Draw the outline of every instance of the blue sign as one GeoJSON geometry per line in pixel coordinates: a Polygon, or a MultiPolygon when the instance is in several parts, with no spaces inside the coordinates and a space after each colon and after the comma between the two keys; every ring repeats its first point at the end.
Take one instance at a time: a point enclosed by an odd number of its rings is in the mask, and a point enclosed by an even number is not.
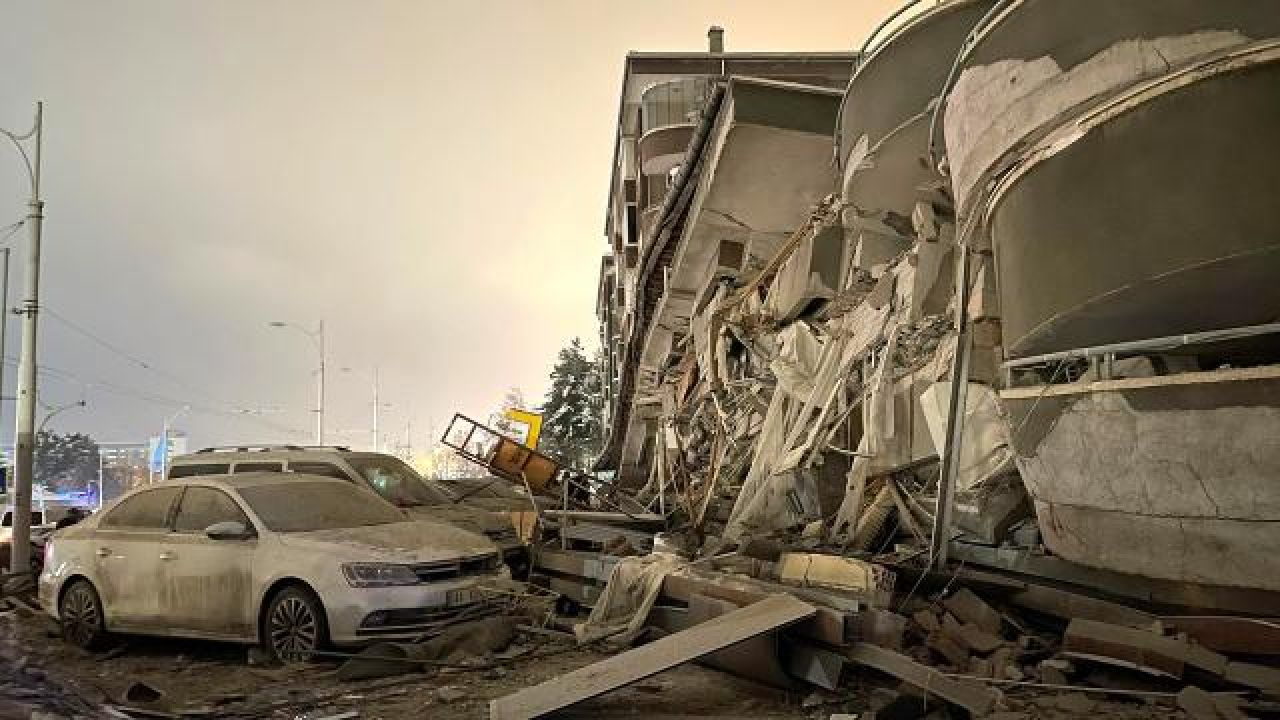
{"type": "Polygon", "coordinates": [[[164,471],[167,452],[166,444],[162,438],[156,437],[150,438],[150,452],[149,467],[152,473],[159,473],[164,471]]]}

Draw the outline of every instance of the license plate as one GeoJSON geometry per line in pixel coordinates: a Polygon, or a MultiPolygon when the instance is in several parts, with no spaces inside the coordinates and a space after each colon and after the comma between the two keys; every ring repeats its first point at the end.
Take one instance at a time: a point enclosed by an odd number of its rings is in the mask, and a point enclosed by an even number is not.
{"type": "Polygon", "coordinates": [[[474,604],[480,600],[479,594],[475,589],[469,588],[465,589],[446,590],[446,605],[450,607],[460,606],[474,604]]]}

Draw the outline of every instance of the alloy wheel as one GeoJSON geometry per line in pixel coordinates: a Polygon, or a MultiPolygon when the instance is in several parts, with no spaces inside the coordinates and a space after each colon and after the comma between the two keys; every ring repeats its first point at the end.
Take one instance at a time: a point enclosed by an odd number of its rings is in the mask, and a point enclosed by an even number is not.
{"type": "Polygon", "coordinates": [[[97,599],[91,587],[85,583],[81,582],[69,588],[64,596],[60,612],[64,637],[75,645],[88,648],[97,640],[101,630],[101,613],[97,599]]]}
{"type": "Polygon", "coordinates": [[[319,625],[314,608],[302,598],[293,594],[286,594],[275,603],[269,618],[268,634],[271,648],[278,658],[285,662],[307,662],[318,648],[319,634],[319,625]]]}

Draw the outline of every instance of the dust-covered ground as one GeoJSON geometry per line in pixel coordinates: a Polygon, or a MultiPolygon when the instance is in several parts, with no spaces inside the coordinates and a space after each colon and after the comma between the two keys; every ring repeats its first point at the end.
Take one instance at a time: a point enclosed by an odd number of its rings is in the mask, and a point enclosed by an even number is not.
{"type": "MultiPolygon", "coordinates": [[[[249,664],[246,647],[200,641],[121,637],[109,651],[93,655],[63,643],[48,618],[9,612],[0,616],[0,718],[51,720],[58,718],[147,717],[268,718],[307,720],[336,717],[366,720],[406,718],[487,718],[488,701],[603,659],[608,654],[535,635],[519,635],[514,646],[482,668],[434,668],[425,672],[367,681],[340,682],[336,677],[339,660],[300,666],[256,667],[249,664]],[[163,694],[153,702],[126,702],[126,692],[138,681],[163,694]],[[111,715],[131,704],[149,714],[111,715]]],[[[586,718],[646,717],[695,718],[828,718],[839,712],[874,718],[869,709],[883,706],[900,694],[891,679],[873,674],[846,676],[847,691],[820,694],[805,686],[789,693],[697,665],[681,666],[575,706],[561,717],[586,718]]],[[[1143,720],[1186,718],[1170,698],[1108,699],[1098,695],[1010,688],[1001,712],[1002,720],[1086,717],[1143,720]]],[[[961,717],[931,703],[924,716],[934,718],[961,717]]],[[[901,697],[892,717],[918,717],[902,708],[901,697]]]]}
{"type": "MultiPolygon", "coordinates": [[[[321,718],[356,710],[360,719],[395,718],[486,718],[489,700],[560,675],[607,657],[606,653],[576,647],[539,636],[523,635],[494,667],[467,669],[444,668],[390,678],[342,683],[335,678],[339,660],[299,666],[250,667],[246,647],[209,642],[132,637],[115,638],[116,648],[94,655],[65,644],[47,619],[9,614],[0,617],[0,649],[8,670],[0,680],[0,694],[19,704],[44,705],[52,717],[70,716],[71,699],[53,697],[53,693],[75,694],[96,704],[128,705],[124,696],[132,684],[140,681],[164,694],[158,701],[139,705],[147,710],[190,717],[321,718]],[[44,692],[50,702],[42,704],[35,691],[44,692]]],[[[574,707],[573,717],[634,717],[638,715],[721,716],[801,718],[815,717],[818,707],[801,707],[806,693],[788,693],[692,664],[666,672],[574,707]]],[[[837,707],[826,705],[823,718],[837,707]]]]}

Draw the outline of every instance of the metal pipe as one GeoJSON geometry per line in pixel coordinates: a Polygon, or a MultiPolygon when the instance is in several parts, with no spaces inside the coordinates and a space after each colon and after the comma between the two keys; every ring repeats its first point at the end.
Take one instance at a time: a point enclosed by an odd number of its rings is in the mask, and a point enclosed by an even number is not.
{"type": "Polygon", "coordinates": [[[960,244],[956,289],[956,329],[957,343],[950,375],[951,382],[947,412],[947,433],[941,459],[937,505],[930,543],[930,567],[937,569],[946,564],[951,532],[951,519],[954,501],[954,490],[962,449],[971,344],[969,335],[968,310],[970,251],[966,244],[960,244]]]}
{"type": "Polygon", "coordinates": [[[1006,369],[1036,365],[1069,359],[1094,357],[1104,355],[1119,355],[1134,354],[1159,350],[1169,350],[1192,345],[1280,333],[1280,323],[1263,324],[1146,339],[1103,345],[1086,347],[1010,360],[1002,363],[1001,368],[1006,369]]]}

